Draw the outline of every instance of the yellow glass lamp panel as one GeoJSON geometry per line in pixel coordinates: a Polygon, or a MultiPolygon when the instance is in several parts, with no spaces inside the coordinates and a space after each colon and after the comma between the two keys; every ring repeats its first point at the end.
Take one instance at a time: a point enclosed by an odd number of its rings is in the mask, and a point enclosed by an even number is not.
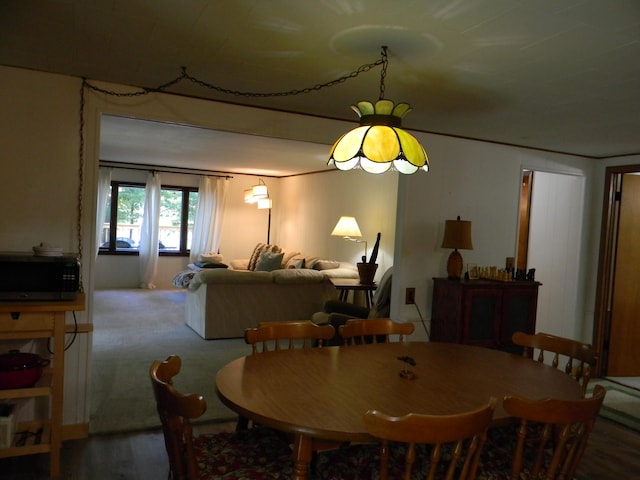
{"type": "Polygon", "coordinates": [[[428,167],[428,159],[424,149],[415,137],[401,129],[395,129],[400,141],[404,155],[407,161],[419,168],[428,167]]]}
{"type": "Polygon", "coordinates": [[[385,126],[371,126],[367,133],[362,146],[363,153],[368,159],[374,162],[381,163],[390,162],[397,158],[400,152],[400,145],[396,134],[393,128],[385,126]]]}
{"type": "Polygon", "coordinates": [[[337,162],[344,162],[349,160],[356,156],[359,152],[362,144],[362,139],[369,127],[365,126],[358,127],[344,134],[333,146],[330,156],[332,158],[337,162]]]}

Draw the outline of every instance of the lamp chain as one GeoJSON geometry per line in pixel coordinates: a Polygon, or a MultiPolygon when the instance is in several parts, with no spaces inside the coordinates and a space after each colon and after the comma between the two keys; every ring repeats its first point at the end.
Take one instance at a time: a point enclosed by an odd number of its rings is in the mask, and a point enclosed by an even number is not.
{"type": "Polygon", "coordinates": [[[122,97],[133,97],[145,95],[155,92],[161,92],[185,79],[189,80],[198,85],[218,92],[236,96],[265,98],[270,97],[278,97],[291,96],[313,92],[325,88],[334,86],[343,83],[349,79],[357,77],[361,73],[367,72],[379,65],[383,65],[383,69],[381,83],[381,99],[384,89],[384,76],[386,76],[387,57],[386,52],[387,47],[383,47],[381,58],[372,63],[362,65],[355,70],[343,76],[325,83],[317,84],[311,87],[296,89],[280,92],[267,92],[259,93],[239,91],[225,88],[208,83],[193,76],[187,73],[187,69],[183,65],[181,75],[172,80],[157,87],[151,88],[144,87],[134,92],[118,92],[102,88],[91,84],[85,81],[84,85],[94,91],[111,96],[122,97]]]}
{"type": "Polygon", "coordinates": [[[387,51],[388,46],[382,46],[382,50],[381,55],[382,66],[380,84],[380,93],[379,100],[384,99],[385,88],[385,84],[384,82],[386,77],[388,64],[387,51]]]}

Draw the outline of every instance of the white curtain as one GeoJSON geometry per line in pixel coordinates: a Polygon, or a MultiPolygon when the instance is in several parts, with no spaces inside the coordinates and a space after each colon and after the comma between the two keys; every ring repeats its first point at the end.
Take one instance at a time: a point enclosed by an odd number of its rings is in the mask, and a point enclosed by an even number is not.
{"type": "Polygon", "coordinates": [[[227,191],[229,182],[228,178],[218,178],[202,176],[200,180],[196,210],[192,237],[190,259],[192,263],[198,260],[200,254],[213,253],[217,253],[219,246],[221,235],[223,217],[227,191]]]}
{"type": "Polygon", "coordinates": [[[95,255],[98,256],[99,247],[102,241],[102,231],[104,224],[107,202],[109,197],[112,169],[103,167],[99,168],[98,177],[97,211],[96,216],[96,236],[95,255]]]}
{"type": "Polygon", "coordinates": [[[159,231],[160,205],[161,186],[160,175],[156,172],[148,172],[145,193],[145,202],[139,247],[141,288],[154,289],[156,285],[153,283],[157,271],[159,231]]]}

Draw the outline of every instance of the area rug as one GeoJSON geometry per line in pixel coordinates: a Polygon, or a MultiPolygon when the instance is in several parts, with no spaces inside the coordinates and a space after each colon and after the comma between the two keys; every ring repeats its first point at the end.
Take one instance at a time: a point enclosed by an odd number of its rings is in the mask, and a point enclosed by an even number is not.
{"type": "Polygon", "coordinates": [[[600,414],[603,417],[640,432],[640,390],[606,379],[594,379],[589,382],[588,395],[592,392],[594,387],[598,384],[603,386],[607,391],[600,414]]]}
{"type": "Polygon", "coordinates": [[[184,310],[185,292],[178,290],[135,290],[103,290],[94,292],[94,327],[91,375],[90,412],[90,430],[92,434],[101,433],[124,432],[153,428],[160,425],[148,374],[152,361],[176,354],[182,358],[182,370],[175,382],[176,388],[185,393],[198,393],[204,396],[208,405],[207,411],[200,421],[226,421],[236,418],[236,414],[221,403],[215,392],[215,376],[217,371],[231,360],[248,354],[252,351],[243,339],[205,340],[200,337],[184,323],[184,310]]]}

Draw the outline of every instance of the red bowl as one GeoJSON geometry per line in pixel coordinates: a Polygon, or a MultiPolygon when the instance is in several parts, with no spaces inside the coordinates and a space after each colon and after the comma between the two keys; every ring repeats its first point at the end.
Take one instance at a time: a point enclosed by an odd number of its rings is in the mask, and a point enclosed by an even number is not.
{"type": "Polygon", "coordinates": [[[28,388],[33,386],[41,377],[43,368],[50,363],[50,359],[45,359],[36,354],[20,352],[12,349],[9,353],[0,355],[0,389],[9,389],[28,388]]]}

